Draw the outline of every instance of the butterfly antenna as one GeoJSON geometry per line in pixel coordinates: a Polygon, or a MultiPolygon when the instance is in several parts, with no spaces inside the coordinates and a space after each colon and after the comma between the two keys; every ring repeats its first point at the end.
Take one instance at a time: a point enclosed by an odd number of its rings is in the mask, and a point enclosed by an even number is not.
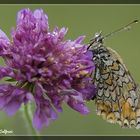
{"type": "Polygon", "coordinates": [[[123,31],[128,30],[132,27],[129,25],[135,24],[133,23],[138,23],[140,21],[136,20],[133,21],[126,25],[108,34],[101,38],[103,39],[107,38],[117,33],[123,31]]]}

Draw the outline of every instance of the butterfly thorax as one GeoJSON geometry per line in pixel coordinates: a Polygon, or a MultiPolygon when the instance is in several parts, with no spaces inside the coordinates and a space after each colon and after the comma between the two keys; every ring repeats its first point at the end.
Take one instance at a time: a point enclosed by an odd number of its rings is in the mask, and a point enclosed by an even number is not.
{"type": "Polygon", "coordinates": [[[110,55],[108,49],[104,46],[103,41],[103,35],[102,37],[101,33],[97,33],[96,32],[95,37],[92,41],[91,45],[89,49],[90,50],[93,52],[93,60],[95,64],[95,66],[102,69],[105,68],[105,64],[108,59],[108,58],[110,55]]]}

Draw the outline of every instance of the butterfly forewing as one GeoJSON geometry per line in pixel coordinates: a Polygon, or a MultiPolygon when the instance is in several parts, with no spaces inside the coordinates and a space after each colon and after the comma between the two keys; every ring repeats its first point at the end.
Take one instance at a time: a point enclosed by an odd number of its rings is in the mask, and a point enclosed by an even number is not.
{"type": "Polygon", "coordinates": [[[95,63],[96,68],[95,71],[92,76],[93,78],[93,82],[96,86],[97,88],[95,101],[96,101],[97,110],[97,114],[102,116],[103,118],[109,122],[114,123],[118,123],[123,127],[134,127],[139,128],[140,126],[140,102],[139,97],[140,99],[140,93],[136,84],[123,62],[121,58],[117,53],[117,52],[113,50],[110,48],[105,47],[102,42],[102,41],[99,40],[92,44],[90,50],[92,50],[93,54],[94,55],[93,60],[95,63]]]}

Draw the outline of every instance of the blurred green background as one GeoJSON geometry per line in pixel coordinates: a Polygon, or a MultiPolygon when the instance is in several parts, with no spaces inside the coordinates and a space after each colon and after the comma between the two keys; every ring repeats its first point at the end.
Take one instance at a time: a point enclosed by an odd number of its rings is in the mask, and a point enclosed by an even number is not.
{"type": "MultiPolygon", "coordinates": [[[[33,10],[37,8],[41,8],[48,14],[50,27],[51,31],[57,24],[58,27],[62,27],[64,26],[69,28],[66,38],[72,39],[76,39],[79,35],[87,35],[84,43],[88,43],[91,38],[93,37],[95,32],[101,31],[105,34],[110,32],[136,19],[140,19],[140,5],[0,5],[0,28],[7,33],[9,37],[12,26],[13,28],[16,24],[16,15],[18,11],[24,8],[29,8],[33,10]]],[[[96,115],[94,102],[90,101],[92,102],[87,103],[91,111],[90,115],[83,116],[71,109],[65,105],[63,113],[59,113],[59,118],[55,121],[50,123],[49,127],[41,130],[40,134],[45,135],[140,135],[140,130],[132,129],[123,129],[118,125],[110,124],[103,120],[98,116],[96,115]]],[[[129,31],[122,32],[109,38],[105,40],[105,44],[110,47],[116,50],[122,57],[126,65],[130,71],[134,78],[139,85],[140,81],[140,23],[138,23],[129,31]]],[[[18,111],[14,117],[8,117],[4,112],[0,112],[0,129],[14,130],[14,135],[32,135],[28,130],[27,125],[22,116],[21,111],[18,111]]]]}

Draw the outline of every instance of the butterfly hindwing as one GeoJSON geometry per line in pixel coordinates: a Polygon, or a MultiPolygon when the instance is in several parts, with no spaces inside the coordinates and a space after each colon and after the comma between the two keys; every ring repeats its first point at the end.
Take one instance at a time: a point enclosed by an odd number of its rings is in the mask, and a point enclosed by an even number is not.
{"type": "Polygon", "coordinates": [[[112,48],[107,48],[101,44],[100,43],[100,47],[94,48],[93,52],[95,65],[96,65],[96,69],[94,73],[93,81],[97,88],[96,98],[97,114],[102,116],[103,118],[109,122],[114,123],[118,123],[123,127],[130,127],[135,126],[133,127],[139,128],[140,126],[140,101],[139,99],[140,93],[136,84],[123,62],[121,58],[117,53],[117,52],[111,49],[112,48]]]}

